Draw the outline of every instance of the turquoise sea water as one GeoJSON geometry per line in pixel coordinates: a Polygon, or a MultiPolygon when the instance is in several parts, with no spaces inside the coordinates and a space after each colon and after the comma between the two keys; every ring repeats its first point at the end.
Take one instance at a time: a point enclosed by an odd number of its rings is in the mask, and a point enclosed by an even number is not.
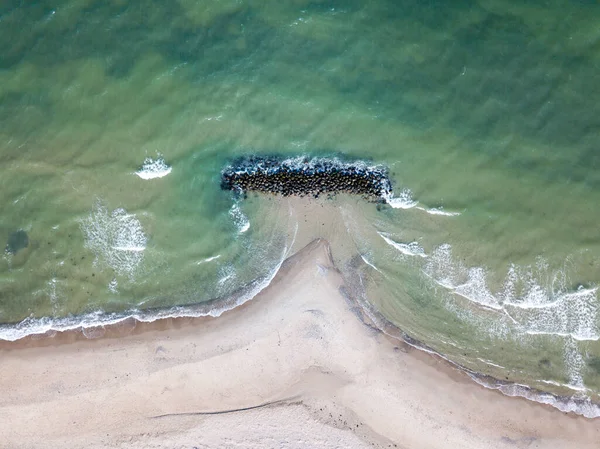
{"type": "Polygon", "coordinates": [[[452,2],[394,1],[104,1],[85,0],[28,2],[7,0],[0,7],[0,244],[7,248],[0,260],[0,335],[9,340],[36,331],[110,319],[131,311],[147,316],[193,313],[174,306],[209,304],[195,313],[208,313],[211,299],[234,295],[233,304],[242,302],[268,283],[283,258],[313,237],[328,237],[340,268],[359,271],[368,301],[410,335],[463,366],[497,378],[560,394],[597,400],[600,389],[600,302],[596,291],[600,277],[600,101],[600,57],[599,6],[594,2],[535,1],[524,4],[497,0],[452,2]],[[219,189],[220,171],[233,157],[248,154],[278,154],[284,156],[345,156],[390,166],[396,198],[383,208],[353,199],[322,200],[308,211],[294,202],[252,196],[241,202],[219,189]],[[27,233],[27,245],[16,245],[19,229],[27,233]]]}

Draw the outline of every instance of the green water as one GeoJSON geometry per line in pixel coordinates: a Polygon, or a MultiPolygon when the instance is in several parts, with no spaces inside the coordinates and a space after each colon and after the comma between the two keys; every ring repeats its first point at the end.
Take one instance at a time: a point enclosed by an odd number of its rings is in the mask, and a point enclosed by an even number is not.
{"type": "MultiPolygon", "coordinates": [[[[396,195],[408,188],[419,207],[397,209],[342,199],[323,202],[342,232],[332,236],[333,251],[342,267],[359,251],[370,264],[360,267],[370,302],[406,332],[471,369],[555,392],[596,398],[600,389],[600,321],[595,287],[600,280],[600,208],[600,83],[596,82],[600,57],[599,6],[594,2],[531,2],[313,1],[91,1],[20,2],[9,0],[0,5],[0,242],[1,246],[19,229],[28,232],[28,247],[0,258],[0,322],[28,324],[101,311],[113,312],[194,304],[231,294],[256,279],[268,279],[291,248],[327,232],[284,203],[255,197],[236,205],[230,194],[219,190],[220,169],[235,156],[251,153],[327,155],[342,154],[389,165],[396,195]],[[166,177],[144,180],[134,174],[147,158],[160,158],[173,169],[166,177]],[[415,242],[427,257],[406,255],[386,242],[379,233],[400,245],[415,242]],[[460,216],[432,215],[426,209],[441,207],[460,216]]],[[[14,335],[12,323],[2,328],[3,335],[14,335]]]]}

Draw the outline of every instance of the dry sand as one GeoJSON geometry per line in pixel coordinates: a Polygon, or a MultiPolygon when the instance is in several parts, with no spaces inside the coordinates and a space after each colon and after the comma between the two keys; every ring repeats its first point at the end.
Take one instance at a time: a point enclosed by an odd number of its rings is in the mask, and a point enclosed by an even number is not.
{"type": "Polygon", "coordinates": [[[354,304],[339,293],[344,281],[333,265],[326,241],[318,240],[287,260],[272,284],[252,301],[215,319],[176,319],[112,331],[103,338],[88,340],[73,332],[51,338],[31,339],[0,346],[0,448],[362,448],[373,447],[478,449],[493,448],[600,448],[600,420],[590,420],[480,387],[436,357],[414,350],[365,324],[354,304]],[[130,334],[111,339],[110,333],[130,334]]]}

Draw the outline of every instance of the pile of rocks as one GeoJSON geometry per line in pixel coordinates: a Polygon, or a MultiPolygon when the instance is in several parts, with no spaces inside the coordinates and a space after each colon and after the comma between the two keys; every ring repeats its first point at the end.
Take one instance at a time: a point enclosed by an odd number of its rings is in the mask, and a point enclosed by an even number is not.
{"type": "Polygon", "coordinates": [[[379,166],[368,166],[363,162],[345,163],[336,159],[312,158],[281,159],[273,157],[264,157],[252,156],[241,158],[235,161],[222,172],[221,188],[225,190],[231,190],[243,193],[250,191],[278,194],[285,196],[295,195],[300,196],[310,195],[316,197],[322,194],[346,193],[362,195],[371,200],[381,201],[391,193],[391,185],[386,168],[379,166]]]}

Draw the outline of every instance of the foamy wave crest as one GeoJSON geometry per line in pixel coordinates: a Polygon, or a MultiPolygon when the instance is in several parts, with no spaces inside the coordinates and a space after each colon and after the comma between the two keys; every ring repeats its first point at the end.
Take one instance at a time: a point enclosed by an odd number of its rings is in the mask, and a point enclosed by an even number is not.
{"type": "Polygon", "coordinates": [[[443,244],[433,251],[424,268],[424,273],[439,285],[475,304],[504,312],[517,327],[517,331],[529,334],[545,334],[570,337],[576,340],[589,340],[594,341],[600,339],[600,333],[598,329],[599,308],[596,288],[579,288],[575,291],[569,291],[567,287],[568,283],[563,272],[551,274],[545,263],[539,262],[536,268],[511,265],[509,269],[500,291],[492,292],[489,286],[487,269],[480,267],[467,267],[452,256],[451,245],[443,244]],[[540,279],[549,279],[547,287],[543,287],[540,279]]]}
{"type": "Polygon", "coordinates": [[[229,211],[229,213],[232,218],[238,229],[238,233],[244,233],[249,230],[250,226],[250,222],[246,216],[241,210],[238,204],[235,202],[229,211]]]}
{"type": "Polygon", "coordinates": [[[365,263],[365,264],[369,266],[378,272],[381,273],[381,270],[374,265],[365,255],[361,254],[359,254],[361,258],[365,263]]]}
{"type": "Polygon", "coordinates": [[[391,191],[387,193],[384,197],[385,200],[392,208],[407,209],[413,208],[417,206],[418,202],[413,199],[412,193],[409,189],[405,188],[400,193],[397,197],[391,191]]]}
{"type": "Polygon", "coordinates": [[[116,209],[111,212],[98,201],[88,217],[81,220],[80,226],[85,238],[85,246],[91,250],[96,256],[96,263],[100,260],[120,274],[133,277],[143,260],[147,239],[140,222],[135,215],[127,213],[123,208],[116,209]]]}
{"type": "Polygon", "coordinates": [[[504,383],[497,380],[478,375],[476,373],[468,372],[469,376],[476,382],[486,388],[498,390],[508,396],[517,397],[521,397],[535,402],[552,406],[565,413],[572,412],[588,418],[595,418],[600,417],[600,406],[592,402],[589,398],[567,397],[562,397],[536,390],[524,385],[511,383],[504,383]]]}
{"type": "Polygon", "coordinates": [[[382,239],[391,246],[399,251],[403,254],[410,256],[418,256],[424,258],[428,257],[424,250],[419,244],[419,243],[414,241],[409,243],[400,243],[396,242],[390,238],[387,234],[380,232],[377,233],[382,237],[382,239]]]}
{"type": "Polygon", "coordinates": [[[166,164],[164,158],[160,155],[155,159],[148,157],[146,158],[142,166],[135,174],[142,179],[147,180],[158,178],[161,178],[168,175],[172,171],[172,167],[166,164]]]}
{"type": "MultiPolygon", "coordinates": [[[[600,339],[597,327],[598,317],[597,288],[590,289],[580,288],[579,291],[560,294],[555,300],[549,300],[547,307],[537,306],[526,309],[520,308],[510,312],[513,317],[522,323],[528,334],[542,334],[568,336],[575,340],[586,341],[595,341],[600,339]]],[[[506,305],[507,309],[512,305],[506,305]]]]}
{"type": "Polygon", "coordinates": [[[458,216],[462,213],[453,211],[447,211],[442,208],[430,208],[419,206],[419,202],[413,198],[412,190],[405,188],[396,197],[390,189],[383,197],[387,204],[396,209],[408,209],[415,208],[431,215],[434,215],[450,217],[458,216]]]}
{"type": "Polygon", "coordinates": [[[118,282],[116,278],[114,278],[109,282],[108,286],[108,290],[113,294],[118,294],[118,282]]]}
{"type": "Polygon", "coordinates": [[[585,367],[585,362],[582,355],[577,346],[577,342],[570,338],[565,338],[564,359],[565,365],[567,369],[568,384],[571,388],[580,390],[585,392],[585,388],[582,373],[585,367]]]}
{"type": "Polygon", "coordinates": [[[442,208],[427,208],[418,206],[417,209],[424,211],[429,214],[434,215],[446,216],[450,217],[457,216],[461,215],[461,212],[447,211],[442,208]]]}
{"type": "MultiPolygon", "coordinates": [[[[497,330],[497,326],[502,322],[503,333],[507,333],[508,327],[514,335],[550,335],[564,338],[564,350],[563,354],[565,374],[568,379],[568,387],[582,394],[587,391],[582,374],[585,369],[585,360],[578,345],[578,341],[596,341],[600,339],[598,326],[600,314],[597,293],[597,288],[585,288],[581,286],[574,291],[568,289],[569,282],[564,270],[552,273],[547,264],[540,258],[535,267],[522,267],[511,265],[500,290],[494,293],[489,286],[486,269],[479,267],[468,267],[453,258],[450,245],[445,244],[435,249],[424,268],[424,273],[439,285],[477,305],[502,312],[510,321],[498,319],[492,320],[488,331],[493,336],[497,330]]],[[[574,407],[596,407],[580,401],[561,402],[551,398],[552,405],[574,411],[574,407]]],[[[447,308],[461,315],[462,309],[455,304],[449,303],[447,308]]],[[[526,392],[518,395],[530,394],[526,392]]]]}
{"type": "Polygon", "coordinates": [[[205,263],[208,263],[218,259],[222,256],[220,254],[218,255],[209,257],[201,260],[195,263],[198,265],[205,263]]]}

